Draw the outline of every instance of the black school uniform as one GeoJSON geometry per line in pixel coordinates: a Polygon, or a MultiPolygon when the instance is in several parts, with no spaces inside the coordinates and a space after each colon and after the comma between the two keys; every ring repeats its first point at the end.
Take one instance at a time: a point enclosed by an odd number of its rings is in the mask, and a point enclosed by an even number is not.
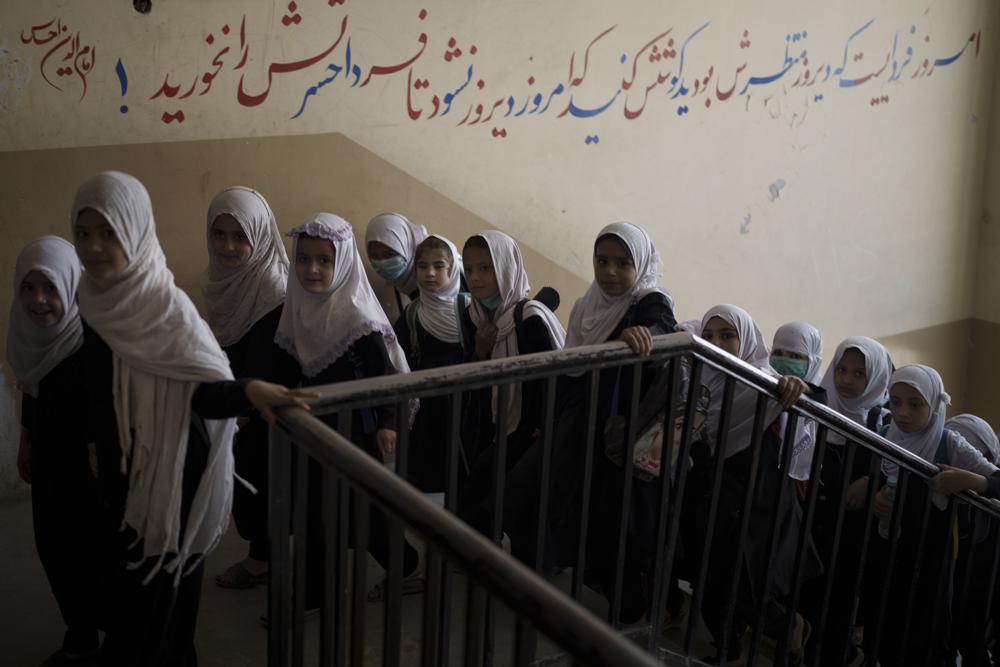
{"type": "Polygon", "coordinates": [[[37,396],[23,395],[21,425],[28,432],[31,450],[31,488],[33,525],[37,551],[67,629],[63,644],[64,651],[82,653],[98,648],[98,629],[104,614],[99,550],[100,502],[96,477],[91,468],[86,436],[81,427],[87,420],[87,403],[79,398],[87,395],[82,350],[78,350],[57,365],[39,382],[37,396]]]}
{"type": "MultiPolygon", "coordinates": [[[[862,510],[844,510],[835,570],[831,573],[829,568],[833,557],[833,541],[846,476],[848,485],[870,475],[873,453],[861,445],[855,446],[853,461],[850,469],[846,469],[848,450],[846,442],[838,444],[828,441],[818,482],[819,486],[811,533],[824,569],[823,575],[802,582],[801,613],[812,625],[814,638],[821,638],[821,642],[813,641],[810,648],[809,662],[824,667],[837,667],[855,658],[851,638],[856,605],[855,586],[862,567],[861,554],[866,516],[862,510]],[[824,594],[831,575],[833,582],[827,608],[826,623],[822,628],[819,624],[824,594]],[[815,655],[814,649],[819,642],[822,655],[815,655]]],[[[882,409],[873,408],[868,427],[876,430],[882,418],[882,409]]],[[[859,608],[858,618],[864,615],[859,608]]]]}
{"type": "MultiPolygon", "coordinates": [[[[363,336],[351,344],[346,352],[316,375],[308,377],[302,376],[300,362],[275,344],[272,353],[277,356],[278,379],[289,386],[320,386],[395,373],[382,335],[376,332],[363,336]]],[[[306,608],[321,607],[324,587],[322,577],[325,554],[324,533],[322,519],[322,467],[315,461],[310,461],[307,500],[307,582],[322,582],[307,584],[306,608]]],[[[380,407],[359,409],[352,413],[350,440],[380,462],[384,459],[377,446],[376,431],[383,428],[399,430],[395,404],[380,407]]],[[[369,552],[385,570],[389,564],[389,549],[387,520],[383,512],[373,504],[371,508],[369,530],[369,552]]],[[[417,568],[418,561],[416,551],[404,541],[403,574],[407,575],[417,568]]],[[[338,426],[337,414],[321,415],[321,420],[335,430],[338,426]]],[[[349,537],[353,541],[353,529],[349,537]]]]}
{"type": "MultiPolygon", "coordinates": [[[[421,398],[420,407],[410,431],[408,458],[407,480],[425,492],[441,492],[446,490],[447,434],[450,398],[446,396],[421,398]]],[[[462,343],[451,343],[438,339],[425,329],[417,317],[414,326],[417,339],[413,341],[405,310],[394,326],[398,342],[406,354],[411,370],[435,368],[461,363],[466,359],[462,343]]],[[[416,307],[411,301],[407,309],[416,307]]]]}
{"type": "MultiPolygon", "coordinates": [[[[102,655],[103,664],[116,666],[155,665],[197,665],[194,640],[203,570],[203,562],[174,585],[174,574],[160,570],[148,584],[142,584],[152,565],[149,561],[135,570],[127,566],[141,558],[142,544],[134,544],[136,533],[131,528],[121,531],[129,483],[128,473],[121,470],[122,457],[112,388],[113,378],[113,352],[96,332],[85,325],[83,353],[87,386],[87,424],[89,435],[96,444],[105,531],[110,538],[114,575],[109,602],[110,613],[102,655]]],[[[201,384],[193,394],[191,421],[183,471],[181,513],[181,540],[195,493],[208,459],[209,441],[203,419],[221,419],[247,414],[251,408],[245,394],[245,381],[221,381],[201,384]]]]}
{"type": "MultiPolygon", "coordinates": [[[[268,510],[268,426],[258,413],[254,412],[238,431],[234,439],[235,473],[257,489],[256,495],[239,482],[234,484],[233,515],[238,533],[249,542],[249,557],[259,561],[269,560],[267,516],[268,510]]],[[[237,342],[222,348],[228,357],[235,378],[256,378],[271,382],[280,382],[273,342],[283,307],[279,305],[255,322],[237,342]]]]}
{"type": "MultiPolygon", "coordinates": [[[[925,507],[931,492],[923,479],[916,475],[910,475],[907,485],[895,558],[890,576],[888,569],[889,540],[881,538],[878,533],[878,522],[874,520],[870,539],[871,554],[865,565],[865,595],[867,613],[864,641],[866,660],[873,662],[876,616],[884,582],[889,578],[889,593],[882,619],[882,629],[877,659],[883,667],[923,664],[944,667],[953,664],[953,649],[950,632],[955,560],[955,539],[958,535],[957,521],[952,523],[950,509],[955,500],[950,499],[947,509],[942,510],[930,503],[923,549],[918,549],[925,507]],[[917,583],[911,600],[910,589],[915,578],[917,583]],[[910,627],[905,628],[907,615],[910,627]]],[[[997,498],[1000,491],[1000,472],[987,478],[988,487],[984,497],[997,498]]],[[[943,440],[933,459],[933,463],[953,465],[947,446],[947,441],[943,440]]],[[[879,479],[879,489],[887,482],[883,473],[879,479]]]]}
{"type": "MultiPolygon", "coordinates": [[[[493,421],[491,388],[484,388],[470,393],[463,420],[462,433],[463,447],[472,458],[469,475],[463,486],[459,501],[459,513],[465,521],[484,533],[488,532],[490,518],[493,514],[492,503],[495,474],[494,466],[496,426],[493,421]]],[[[540,435],[544,418],[544,379],[521,384],[520,419],[515,429],[507,435],[505,470],[510,471],[540,435]]],[[[554,350],[552,338],[543,318],[539,316],[525,316],[516,332],[519,355],[554,350]]],[[[475,326],[466,308],[462,315],[462,327],[466,342],[466,360],[475,361],[475,326]]]]}

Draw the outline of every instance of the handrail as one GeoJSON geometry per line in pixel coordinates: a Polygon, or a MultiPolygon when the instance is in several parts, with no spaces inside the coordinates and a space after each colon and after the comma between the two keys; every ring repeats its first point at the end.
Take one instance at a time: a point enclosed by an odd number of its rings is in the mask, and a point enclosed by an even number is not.
{"type": "Polygon", "coordinates": [[[497,597],[503,600],[529,619],[544,633],[560,643],[582,664],[648,667],[661,664],[570,598],[454,516],[429,501],[422,494],[314,416],[301,408],[288,407],[277,410],[277,425],[319,462],[335,468],[354,484],[376,499],[379,504],[445,551],[497,597]]]}
{"type": "MultiPolygon", "coordinates": [[[[448,394],[458,385],[466,390],[513,382],[522,382],[568,372],[579,373],[639,360],[624,342],[615,342],[521,355],[503,359],[475,362],[312,387],[320,396],[308,401],[315,414],[325,414],[337,410],[398,401],[410,398],[448,394]]],[[[683,332],[654,336],[650,357],[640,359],[644,362],[663,360],[690,352],[710,365],[773,397],[777,397],[777,379],[694,335],[683,332]]],[[[938,467],[818,402],[803,395],[793,407],[796,411],[924,478],[929,478],[939,471],[938,467]]],[[[999,518],[1000,503],[986,499],[973,492],[963,491],[960,495],[965,501],[999,518]]]]}

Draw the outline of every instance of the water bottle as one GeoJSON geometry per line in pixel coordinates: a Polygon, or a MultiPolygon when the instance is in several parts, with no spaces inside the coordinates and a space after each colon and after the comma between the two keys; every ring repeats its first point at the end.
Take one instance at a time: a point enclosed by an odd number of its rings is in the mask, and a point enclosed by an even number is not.
{"type": "MultiPolygon", "coordinates": [[[[886,503],[893,505],[896,493],[896,489],[898,480],[896,474],[888,476],[883,498],[886,503]]],[[[891,516],[884,519],[879,518],[878,531],[881,538],[888,539],[890,531],[891,516]]]]}

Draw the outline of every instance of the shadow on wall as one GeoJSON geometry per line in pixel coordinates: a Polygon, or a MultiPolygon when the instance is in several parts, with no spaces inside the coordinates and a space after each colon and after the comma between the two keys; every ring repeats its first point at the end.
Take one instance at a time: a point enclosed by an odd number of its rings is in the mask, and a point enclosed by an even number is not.
{"type": "MultiPolygon", "coordinates": [[[[199,278],[207,263],[205,235],[207,209],[212,196],[229,185],[245,185],[260,190],[271,204],[282,230],[289,230],[310,213],[322,210],[335,212],[351,222],[362,241],[366,222],[380,212],[397,211],[454,241],[460,248],[467,237],[492,225],[341,134],[312,135],[105,146],[1,153],[0,178],[6,185],[0,192],[0,210],[4,211],[5,242],[0,249],[0,275],[12,276],[18,250],[32,238],[49,233],[70,238],[68,213],[76,188],[87,178],[101,170],[116,169],[133,174],[146,185],[152,198],[160,240],[178,284],[201,306],[199,278]]],[[[17,396],[10,378],[4,378],[0,383],[0,494],[23,485],[17,480],[15,459],[18,441],[17,396]]],[[[558,313],[565,323],[574,299],[584,291],[586,282],[528,247],[521,246],[533,288],[551,284],[563,295],[563,304],[558,313]]],[[[376,277],[371,281],[393,320],[397,311],[389,289],[376,277]]],[[[0,331],[7,331],[11,290],[0,290],[0,331]]]]}

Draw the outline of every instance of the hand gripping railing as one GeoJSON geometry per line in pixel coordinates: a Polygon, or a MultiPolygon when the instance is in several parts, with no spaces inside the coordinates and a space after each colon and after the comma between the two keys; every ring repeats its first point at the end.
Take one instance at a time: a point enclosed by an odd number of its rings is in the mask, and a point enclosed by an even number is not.
{"type": "MultiPolygon", "coordinates": [[[[694,389],[706,365],[727,375],[717,450],[723,451],[729,407],[736,381],[760,391],[751,447],[752,466],[736,548],[742,553],[750,533],[749,512],[760,470],[765,396],[776,397],[777,380],[694,336],[679,333],[654,338],[651,355],[640,360],[620,342],[366,379],[315,388],[320,397],[310,402],[313,415],[297,409],[279,410],[278,428],[272,430],[269,518],[272,541],[269,665],[302,664],[304,576],[291,579],[290,571],[305,571],[305,551],[296,540],[294,569],[287,535],[306,535],[306,484],[288,485],[293,469],[290,442],[300,446],[307,456],[298,456],[294,466],[297,479],[306,479],[308,457],[322,464],[323,537],[334,578],[325,585],[320,648],[321,664],[347,664],[362,664],[365,639],[365,559],[354,558],[353,600],[347,600],[349,525],[353,531],[353,545],[368,542],[367,497],[391,514],[383,655],[384,664],[399,664],[401,609],[402,521],[429,540],[422,664],[448,664],[452,572],[440,560],[441,550],[518,615],[514,662],[527,665],[535,655],[536,639],[520,619],[527,619],[582,664],[649,664],[651,658],[579,605],[583,594],[587,521],[595,446],[595,421],[600,373],[616,368],[663,366],[671,379],[663,401],[665,423],[672,423],[682,373],[694,389]],[[501,399],[497,422],[505,424],[504,401],[512,383],[544,381],[541,472],[538,493],[536,570],[541,572],[545,519],[552,471],[555,379],[565,374],[584,375],[586,406],[582,427],[583,493],[577,552],[569,598],[455,518],[459,459],[458,435],[462,392],[498,385],[501,399]],[[314,416],[337,413],[339,431],[349,434],[352,410],[393,403],[404,415],[410,399],[449,396],[446,512],[314,416]]],[[[665,471],[654,484],[658,509],[646,648],[690,658],[696,640],[725,460],[713,457],[714,478],[703,561],[691,580],[690,619],[680,647],[665,645],[659,631],[670,588],[677,584],[676,559],[689,465],[665,471]]],[[[791,439],[798,419],[812,419],[819,425],[811,477],[816,480],[827,451],[826,435],[831,431],[845,437],[848,469],[856,451],[872,452],[871,479],[877,479],[877,463],[883,457],[901,466],[900,496],[904,496],[907,476],[930,477],[938,468],[804,396],[791,410],[784,438],[791,439]]],[[[628,404],[619,538],[615,550],[615,576],[610,585],[608,620],[618,626],[632,488],[632,449],[635,439],[641,373],[633,372],[632,404],[628,404]]],[[[786,598],[785,632],[776,638],[775,664],[786,664],[819,485],[812,484],[803,502],[803,528],[796,547],[793,584],[786,598]]],[[[465,621],[467,666],[492,660],[494,610],[470,583],[465,621]],[[478,626],[477,614],[486,615],[485,628],[478,626]]],[[[689,417],[677,443],[671,428],[665,430],[662,461],[688,461],[693,447],[689,417]]],[[[500,427],[493,466],[493,507],[504,507],[506,435],[500,427]]],[[[765,611],[761,597],[753,623],[748,665],[759,659],[765,611]]],[[[997,523],[998,505],[966,491],[960,499],[997,523]]],[[[868,550],[875,485],[870,483],[865,499],[865,532],[860,561],[868,550]]],[[[724,618],[732,621],[741,574],[737,567],[729,587],[724,618]]],[[[833,572],[846,509],[841,499],[828,569],[833,572]]],[[[405,429],[399,435],[396,474],[406,473],[408,437],[405,429]]],[[[766,540],[768,559],[773,556],[779,536],[777,509],[766,540]]],[[[898,500],[893,513],[890,558],[894,555],[903,502],[898,500]]],[[[489,535],[497,543],[502,533],[502,511],[493,515],[489,535]]],[[[875,626],[875,650],[889,586],[887,577],[875,626]]],[[[715,640],[721,655],[736,637],[727,631],[715,640]]],[[[782,448],[781,477],[787,476],[791,447],[782,448]]],[[[834,590],[830,575],[824,593],[821,620],[834,590]]],[[[991,558],[990,587],[996,582],[1000,559],[991,558]]],[[[851,583],[854,593],[861,591],[860,571],[851,583]]],[[[790,501],[782,485],[776,506],[790,501]]],[[[691,417],[695,401],[689,395],[685,415],[691,417]]],[[[920,544],[926,543],[927,502],[920,544]]],[[[962,600],[971,593],[968,579],[962,585],[962,600]]],[[[767,570],[762,586],[766,590],[772,574],[767,570]]]]}

